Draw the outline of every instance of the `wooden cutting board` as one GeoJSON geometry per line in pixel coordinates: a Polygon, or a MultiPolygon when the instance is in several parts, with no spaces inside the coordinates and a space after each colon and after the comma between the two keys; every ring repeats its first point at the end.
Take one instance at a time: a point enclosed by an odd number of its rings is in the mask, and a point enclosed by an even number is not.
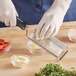
{"type": "Polygon", "coordinates": [[[76,28],[76,22],[65,22],[67,23],[63,23],[63,25],[60,30],[57,36],[56,37],[60,40],[65,43],[69,46],[69,51],[65,57],[64,57],[62,61],[58,62],[56,58],[47,52],[45,50],[41,49],[41,53],[39,54],[34,55],[30,53],[28,49],[27,50],[27,45],[26,45],[28,41],[29,41],[25,35],[25,31],[24,31],[17,27],[11,28],[0,28],[0,38],[6,38],[12,41],[12,47],[10,51],[6,54],[0,56],[0,76],[34,76],[35,72],[39,72],[42,67],[49,63],[54,63],[61,64],[62,67],[66,69],[71,70],[71,67],[75,67],[76,69],[76,43],[71,42],[68,38],[67,35],[67,30],[71,28],[76,28]],[[11,64],[10,59],[11,56],[15,54],[17,54],[26,55],[26,54],[30,56],[31,60],[30,64],[29,64],[23,68],[21,69],[16,68],[11,64]]]}

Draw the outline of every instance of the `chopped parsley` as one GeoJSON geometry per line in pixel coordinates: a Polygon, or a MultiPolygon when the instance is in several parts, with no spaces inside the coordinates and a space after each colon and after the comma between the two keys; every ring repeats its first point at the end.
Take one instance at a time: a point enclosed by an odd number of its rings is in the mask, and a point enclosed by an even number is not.
{"type": "Polygon", "coordinates": [[[62,68],[59,64],[55,64],[51,63],[49,64],[47,64],[46,67],[42,68],[39,73],[35,73],[35,76],[76,76],[76,70],[75,69],[71,71],[66,70],[62,68]]]}

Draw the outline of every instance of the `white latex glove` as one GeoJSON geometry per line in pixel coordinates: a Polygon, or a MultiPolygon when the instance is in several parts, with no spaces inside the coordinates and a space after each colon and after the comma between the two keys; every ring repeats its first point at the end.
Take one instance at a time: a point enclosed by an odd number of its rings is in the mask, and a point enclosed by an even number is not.
{"type": "Polygon", "coordinates": [[[71,1],[72,0],[55,0],[52,6],[49,10],[45,12],[41,20],[38,25],[36,32],[36,38],[40,38],[42,40],[48,38],[50,35],[52,37],[56,35],[57,34],[62,23],[65,15],[70,5],[71,1]]]}
{"type": "Polygon", "coordinates": [[[16,16],[18,16],[18,15],[14,6],[14,5],[11,0],[0,0],[0,22],[2,22],[6,24],[8,26],[16,26],[16,16]]]}

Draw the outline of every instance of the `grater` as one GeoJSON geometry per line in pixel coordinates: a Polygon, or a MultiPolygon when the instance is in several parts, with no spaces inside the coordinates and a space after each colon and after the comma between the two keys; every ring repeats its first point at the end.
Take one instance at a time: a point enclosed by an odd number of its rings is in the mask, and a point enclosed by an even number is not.
{"type": "Polygon", "coordinates": [[[41,47],[45,50],[52,54],[53,55],[59,60],[63,60],[62,59],[66,54],[68,51],[68,46],[64,43],[59,40],[55,37],[50,37],[44,40],[37,40],[35,36],[36,36],[35,33],[37,31],[35,31],[31,33],[31,31],[33,28],[28,29],[27,27],[26,32],[26,36],[35,43],[41,47]]]}
{"type": "Polygon", "coordinates": [[[36,26],[28,26],[28,25],[26,26],[26,24],[21,20],[19,18],[17,18],[17,26],[19,26],[21,29],[25,30],[25,28],[26,28],[26,35],[28,38],[29,39],[32,40],[35,43],[40,46],[40,47],[52,54],[52,55],[55,56],[59,61],[62,60],[65,55],[67,54],[68,51],[68,46],[64,43],[59,40],[56,37],[50,37],[44,40],[37,40],[35,36],[35,32],[37,31],[35,30],[36,26]],[[26,27],[27,27],[27,28],[26,27]]]}

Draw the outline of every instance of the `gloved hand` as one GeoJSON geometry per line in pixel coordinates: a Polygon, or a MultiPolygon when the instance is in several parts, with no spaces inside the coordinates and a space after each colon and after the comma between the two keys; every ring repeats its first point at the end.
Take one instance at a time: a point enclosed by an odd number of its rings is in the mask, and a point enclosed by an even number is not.
{"type": "Polygon", "coordinates": [[[14,6],[14,5],[11,0],[0,0],[0,22],[2,22],[6,24],[8,26],[16,26],[16,16],[18,16],[18,15],[14,6]]]}
{"type": "Polygon", "coordinates": [[[48,38],[50,35],[52,37],[56,35],[57,34],[62,23],[65,15],[70,5],[71,1],[72,0],[55,0],[51,8],[49,8],[49,10],[45,12],[41,20],[38,25],[36,32],[36,38],[40,38],[42,40],[48,38]]]}

